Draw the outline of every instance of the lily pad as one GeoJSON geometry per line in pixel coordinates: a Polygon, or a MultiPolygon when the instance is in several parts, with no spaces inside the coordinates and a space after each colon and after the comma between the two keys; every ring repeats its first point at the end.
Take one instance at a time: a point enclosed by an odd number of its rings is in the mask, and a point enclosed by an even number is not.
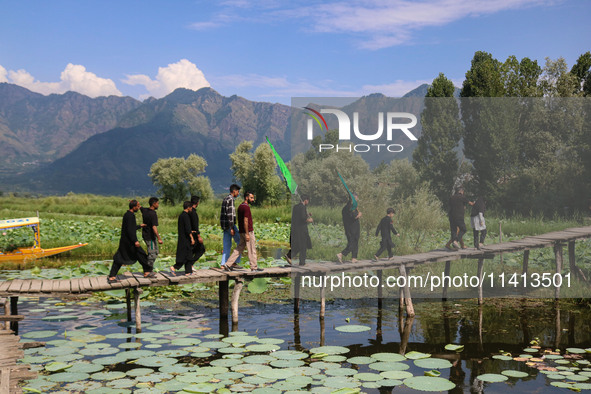
{"type": "Polygon", "coordinates": [[[284,350],[282,351],[277,351],[273,353],[273,357],[277,358],[278,359],[304,359],[308,357],[308,353],[291,350],[284,350]]]}
{"type": "Polygon", "coordinates": [[[53,316],[47,316],[41,319],[42,320],[44,321],[59,322],[67,321],[78,320],[78,316],[70,315],[57,315],[53,316]]]}
{"type": "Polygon", "coordinates": [[[393,362],[397,362],[406,360],[407,358],[403,355],[396,353],[376,353],[371,355],[371,358],[373,358],[378,361],[393,362]]]}
{"type": "Polygon", "coordinates": [[[100,372],[92,374],[91,377],[92,379],[101,381],[106,380],[114,380],[123,378],[126,374],[124,372],[114,371],[111,371],[107,372],[100,372]]]}
{"type": "Polygon", "coordinates": [[[477,378],[478,379],[482,381],[492,383],[499,382],[503,382],[509,379],[507,378],[509,377],[499,374],[490,373],[486,374],[478,375],[477,378]]]}
{"type": "Polygon", "coordinates": [[[431,357],[431,354],[424,353],[420,352],[412,351],[410,352],[405,354],[405,356],[407,359],[411,359],[413,360],[427,358],[431,357]]]}
{"type": "Polygon", "coordinates": [[[463,351],[465,346],[463,345],[449,344],[445,346],[445,349],[449,351],[459,352],[463,351]]]}
{"type": "Polygon", "coordinates": [[[276,358],[272,356],[268,355],[253,355],[242,358],[243,363],[254,364],[266,364],[271,362],[272,361],[276,360],[276,358]]]}
{"type": "Polygon", "coordinates": [[[509,377],[519,378],[523,378],[529,376],[529,374],[528,373],[516,370],[505,370],[500,373],[502,374],[509,377]]]}
{"type": "Polygon", "coordinates": [[[202,383],[193,385],[183,388],[184,393],[185,392],[192,393],[210,393],[217,390],[219,388],[217,385],[209,383],[202,383]]]}
{"type": "Polygon", "coordinates": [[[274,360],[270,362],[270,365],[277,368],[288,368],[299,367],[305,365],[303,361],[295,359],[286,359],[288,360],[282,359],[277,359],[279,360],[274,360]]]}
{"type": "Polygon", "coordinates": [[[252,345],[246,346],[245,350],[252,352],[257,352],[261,353],[270,352],[280,349],[280,346],[273,344],[254,344],[252,345]]]}
{"type": "Polygon", "coordinates": [[[310,349],[310,353],[314,354],[317,353],[325,353],[329,355],[333,355],[349,353],[350,349],[340,346],[320,346],[322,347],[318,347],[310,349]]]}
{"type": "Polygon", "coordinates": [[[89,379],[90,375],[86,373],[78,372],[60,372],[62,373],[53,374],[47,377],[48,380],[55,382],[75,382],[89,379]]]}
{"type": "Polygon", "coordinates": [[[331,368],[333,369],[329,369],[325,372],[327,376],[352,376],[358,374],[358,371],[352,368],[331,368]]]}
{"type": "Polygon", "coordinates": [[[380,373],[381,376],[386,379],[402,380],[413,376],[413,374],[409,372],[405,371],[385,371],[380,373]]]}
{"type": "Polygon", "coordinates": [[[586,353],[585,349],[572,347],[571,348],[567,348],[566,350],[568,353],[577,354],[582,354],[586,353]]]}
{"type": "Polygon", "coordinates": [[[56,372],[65,370],[71,368],[72,366],[71,364],[67,364],[62,362],[54,362],[50,363],[45,366],[45,370],[49,372],[56,372]]]}
{"type": "Polygon", "coordinates": [[[416,390],[425,391],[447,391],[455,388],[455,384],[448,380],[443,378],[438,377],[416,376],[415,377],[411,377],[404,380],[403,383],[407,386],[416,390]]]}
{"type": "Polygon", "coordinates": [[[443,369],[452,367],[452,363],[447,360],[443,359],[435,358],[427,358],[423,359],[414,360],[414,364],[418,367],[428,369],[443,369]]]}
{"type": "Polygon", "coordinates": [[[343,325],[341,326],[335,327],[335,331],[336,330],[340,332],[351,333],[356,333],[360,332],[369,331],[371,330],[371,327],[366,326],[362,325],[343,325]]]}
{"type": "Polygon", "coordinates": [[[368,381],[373,382],[381,380],[383,380],[383,376],[379,374],[373,373],[358,373],[353,377],[361,381],[368,381]]]}
{"type": "Polygon", "coordinates": [[[167,365],[171,365],[175,364],[179,361],[175,358],[165,357],[154,356],[150,357],[147,357],[139,359],[135,362],[137,365],[141,365],[147,367],[159,367],[167,365]]]}
{"type": "Polygon", "coordinates": [[[382,361],[384,362],[378,362],[370,364],[368,368],[379,371],[403,371],[409,369],[409,365],[399,362],[386,362],[382,361]]]}
{"type": "Polygon", "coordinates": [[[41,330],[39,331],[33,331],[25,333],[21,335],[24,338],[34,339],[47,338],[57,335],[59,333],[56,331],[45,330],[41,330]]]}
{"type": "Polygon", "coordinates": [[[261,372],[257,375],[259,376],[266,379],[286,379],[294,375],[294,374],[291,370],[287,369],[269,369],[261,372]]]}
{"type": "Polygon", "coordinates": [[[351,364],[362,365],[374,363],[376,360],[375,358],[362,356],[356,356],[358,357],[354,357],[347,359],[347,362],[351,364]]]}
{"type": "Polygon", "coordinates": [[[94,363],[79,362],[74,364],[71,368],[69,368],[68,372],[95,373],[101,371],[105,368],[103,367],[105,366],[94,363]]]}

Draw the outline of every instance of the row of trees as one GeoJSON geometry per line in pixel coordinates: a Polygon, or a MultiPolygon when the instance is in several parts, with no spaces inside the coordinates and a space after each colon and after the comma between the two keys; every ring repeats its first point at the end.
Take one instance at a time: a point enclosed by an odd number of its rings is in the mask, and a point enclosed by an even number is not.
{"type": "Polygon", "coordinates": [[[421,120],[423,132],[413,156],[413,164],[422,180],[427,181],[441,201],[445,204],[454,187],[461,183],[473,192],[488,196],[492,204],[508,212],[555,214],[587,209],[591,195],[591,109],[588,103],[591,96],[591,52],[581,55],[570,71],[562,58],[555,61],[547,59],[544,68],[526,57],[519,61],[512,55],[503,64],[485,52],[476,52],[460,93],[460,100],[454,99],[455,87],[442,73],[434,81],[427,94],[421,120]]]}

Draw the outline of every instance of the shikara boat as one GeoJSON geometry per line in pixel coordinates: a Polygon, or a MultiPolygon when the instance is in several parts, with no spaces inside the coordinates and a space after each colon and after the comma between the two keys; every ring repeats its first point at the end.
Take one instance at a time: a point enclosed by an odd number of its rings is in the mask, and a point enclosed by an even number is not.
{"type": "Polygon", "coordinates": [[[46,249],[42,248],[40,242],[40,221],[38,217],[31,217],[27,218],[0,220],[0,232],[23,227],[30,227],[34,233],[34,242],[32,247],[19,247],[10,252],[2,252],[0,249],[0,262],[9,262],[28,261],[39,258],[46,257],[78,248],[87,245],[87,243],[82,243],[75,245],[46,249]]]}

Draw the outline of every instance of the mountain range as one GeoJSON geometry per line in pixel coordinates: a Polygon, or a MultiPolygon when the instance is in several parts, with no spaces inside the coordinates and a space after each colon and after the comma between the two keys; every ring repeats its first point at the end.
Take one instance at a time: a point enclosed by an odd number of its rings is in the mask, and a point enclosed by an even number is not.
{"type": "MultiPolygon", "coordinates": [[[[150,194],[155,191],[148,174],[151,165],[160,158],[185,157],[194,152],[207,160],[206,174],[210,177],[214,190],[225,190],[232,180],[231,163],[228,156],[242,140],[253,140],[256,147],[268,137],[282,156],[290,158],[290,122],[293,108],[285,105],[250,101],[238,96],[224,97],[211,88],[204,88],[196,91],[180,88],[160,99],[151,98],[141,102],[129,97],[106,97],[92,98],[73,92],[44,96],[15,85],[0,82],[0,182],[5,185],[2,189],[23,190],[46,194],[62,194],[67,192],[128,195],[150,194]]],[[[364,97],[349,105],[347,110],[361,110],[374,107],[385,100],[393,100],[379,94],[364,97]]],[[[428,85],[423,85],[408,93],[405,97],[424,97],[428,85]]]]}

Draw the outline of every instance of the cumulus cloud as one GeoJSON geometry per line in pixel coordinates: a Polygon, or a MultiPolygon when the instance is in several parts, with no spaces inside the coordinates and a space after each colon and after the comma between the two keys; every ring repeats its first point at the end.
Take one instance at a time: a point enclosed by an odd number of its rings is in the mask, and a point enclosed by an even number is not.
{"type": "Polygon", "coordinates": [[[206,79],[202,71],[197,68],[195,64],[186,59],[181,59],[179,62],[170,64],[168,66],[159,68],[155,80],[144,74],[128,75],[123,82],[129,85],[139,85],[144,86],[150,95],[157,98],[161,98],[178,88],[185,88],[193,90],[197,90],[206,87],[210,87],[209,83],[206,79]]]}
{"type": "Polygon", "coordinates": [[[59,82],[44,82],[36,80],[34,76],[24,69],[14,70],[7,70],[0,65],[0,81],[9,82],[26,88],[32,91],[44,94],[50,94],[55,93],[60,94],[69,91],[74,91],[92,97],[115,95],[121,96],[122,94],[116,87],[115,83],[112,80],[99,77],[95,74],[86,70],[84,66],[80,65],[76,65],[69,63],[61,74],[59,82]]]}

